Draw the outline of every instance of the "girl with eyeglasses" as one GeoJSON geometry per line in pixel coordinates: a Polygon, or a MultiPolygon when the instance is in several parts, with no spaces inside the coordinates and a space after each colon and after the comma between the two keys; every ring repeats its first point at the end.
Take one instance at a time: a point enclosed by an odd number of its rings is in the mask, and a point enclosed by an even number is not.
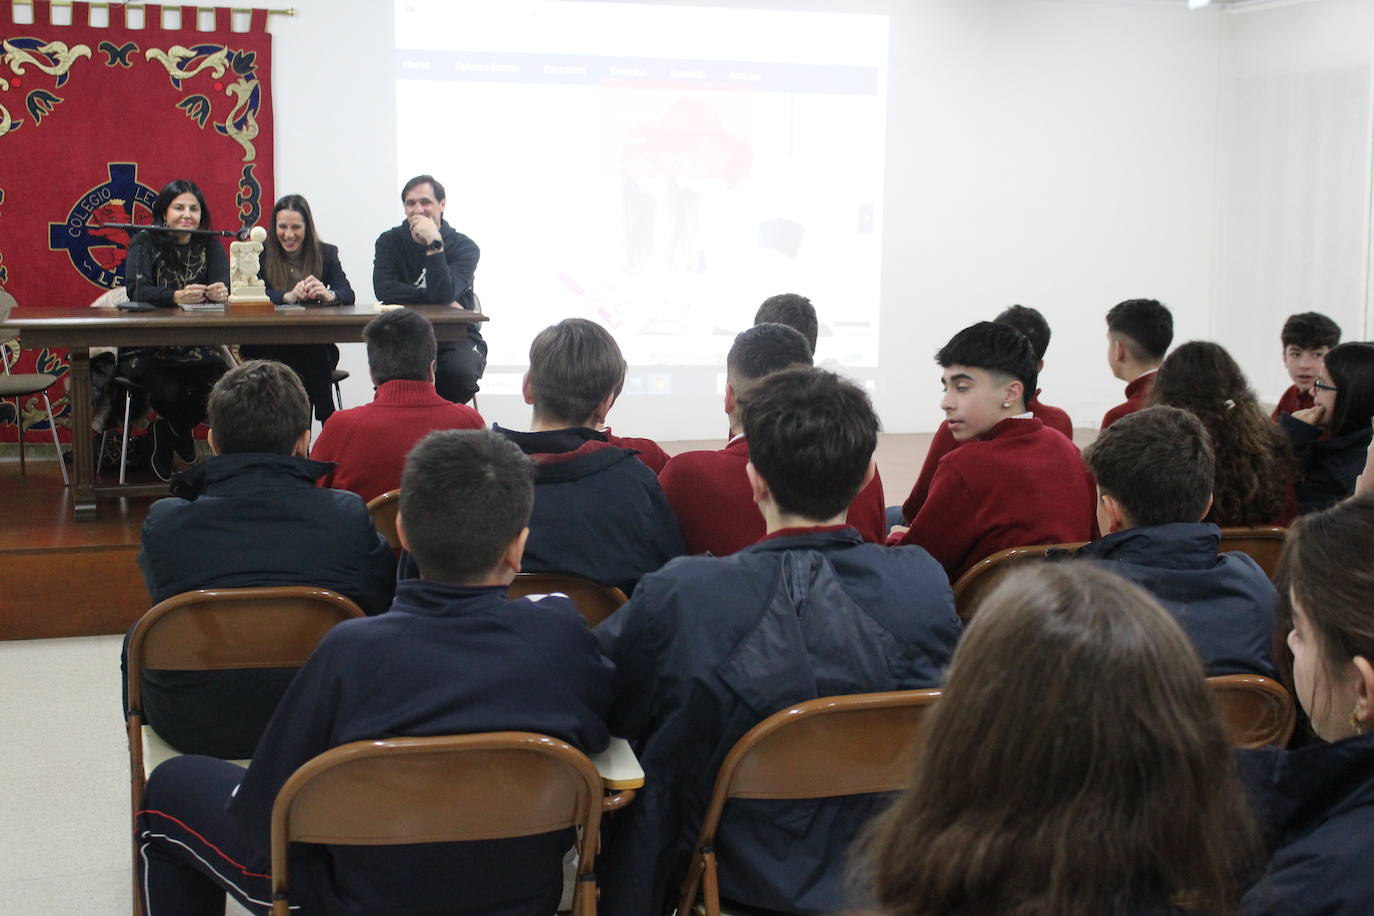
{"type": "Polygon", "coordinates": [[[1351,495],[1364,464],[1371,439],[1371,422],[1374,418],[1374,342],[1348,342],[1335,347],[1326,354],[1323,369],[1314,382],[1312,391],[1316,406],[1280,417],[1280,421],[1295,449],[1300,465],[1300,478],[1296,488],[1300,510],[1305,513],[1325,508],[1351,495]]]}

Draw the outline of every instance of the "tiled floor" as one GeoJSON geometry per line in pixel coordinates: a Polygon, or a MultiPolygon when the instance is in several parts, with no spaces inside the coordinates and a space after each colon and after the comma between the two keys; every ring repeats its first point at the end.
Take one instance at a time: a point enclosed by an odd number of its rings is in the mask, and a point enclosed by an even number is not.
{"type": "MultiPolygon", "coordinates": [[[[0,766],[5,829],[0,830],[0,914],[83,914],[121,916],[131,913],[128,760],[121,718],[119,668],[121,635],[0,642],[0,766]]],[[[229,914],[245,912],[231,903],[229,914]]]]}

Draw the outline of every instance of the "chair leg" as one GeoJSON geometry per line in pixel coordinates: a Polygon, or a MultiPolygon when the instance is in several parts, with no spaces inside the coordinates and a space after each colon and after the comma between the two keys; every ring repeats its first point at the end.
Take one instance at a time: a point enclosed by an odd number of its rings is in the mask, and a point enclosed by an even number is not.
{"type": "Polygon", "coordinates": [[[340,386],[337,382],[333,384],[337,408],[339,410],[344,410],[343,406],[340,386]]]}
{"type": "Polygon", "coordinates": [[[123,423],[119,481],[120,485],[124,485],[126,481],[126,473],[129,439],[129,433],[131,398],[131,393],[125,390],[125,403],[123,423]]]}
{"type": "Polygon", "coordinates": [[[58,463],[64,483],[64,487],[70,487],[70,483],[60,444],[50,400],[46,392],[42,393],[44,399],[58,463]]]}

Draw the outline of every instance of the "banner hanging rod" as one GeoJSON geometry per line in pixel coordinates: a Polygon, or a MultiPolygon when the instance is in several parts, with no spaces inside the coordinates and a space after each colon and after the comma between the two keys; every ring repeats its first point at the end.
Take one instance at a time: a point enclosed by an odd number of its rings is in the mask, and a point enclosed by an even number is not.
{"type": "MultiPolygon", "coordinates": [[[[89,2],[87,5],[98,8],[116,8],[140,10],[145,9],[147,4],[137,3],[89,2]]],[[[295,8],[270,9],[266,9],[267,15],[277,15],[293,17],[297,14],[295,8]]],[[[70,7],[74,5],[74,0],[49,0],[50,5],[56,7],[70,7]]],[[[229,11],[233,13],[251,13],[261,8],[250,8],[228,7],[229,11]]],[[[35,0],[8,0],[15,5],[34,5],[35,0]]],[[[161,9],[179,11],[186,7],[179,5],[161,5],[161,9]]],[[[204,7],[192,6],[195,10],[213,10],[223,8],[212,6],[204,7]]]]}

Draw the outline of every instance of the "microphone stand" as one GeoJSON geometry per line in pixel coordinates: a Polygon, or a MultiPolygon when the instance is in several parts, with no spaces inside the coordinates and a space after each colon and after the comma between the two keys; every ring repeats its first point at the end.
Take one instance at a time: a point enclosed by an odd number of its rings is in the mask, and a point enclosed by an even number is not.
{"type": "Polygon", "coordinates": [[[183,229],[160,225],[124,223],[103,223],[93,228],[126,230],[131,232],[148,231],[156,233],[187,234],[194,236],[222,237],[233,238],[239,241],[247,241],[249,237],[249,228],[245,228],[235,231],[204,229],[183,229]]]}

